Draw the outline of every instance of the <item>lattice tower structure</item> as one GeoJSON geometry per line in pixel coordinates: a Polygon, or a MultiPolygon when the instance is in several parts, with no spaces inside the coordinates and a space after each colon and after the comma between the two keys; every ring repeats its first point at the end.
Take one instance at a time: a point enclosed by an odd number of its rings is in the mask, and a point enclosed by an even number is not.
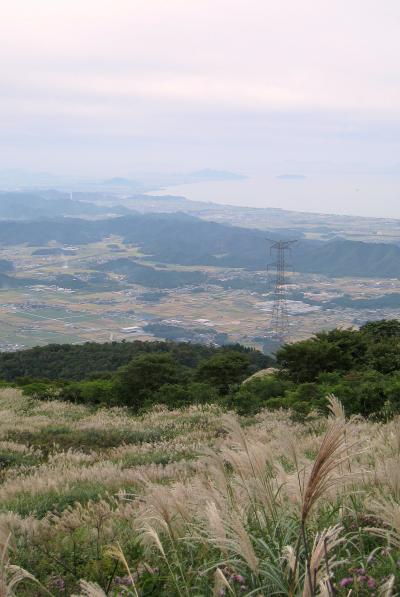
{"type": "Polygon", "coordinates": [[[274,295],[271,321],[272,333],[277,343],[282,344],[289,340],[289,321],[287,301],[287,255],[296,240],[273,240],[270,249],[271,255],[276,253],[276,260],[270,267],[274,268],[274,295]]]}

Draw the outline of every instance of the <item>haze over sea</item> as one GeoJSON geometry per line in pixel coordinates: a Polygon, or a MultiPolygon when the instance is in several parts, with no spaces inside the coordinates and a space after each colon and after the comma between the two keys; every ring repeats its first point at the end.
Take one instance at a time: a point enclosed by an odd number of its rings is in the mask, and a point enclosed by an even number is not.
{"type": "Polygon", "coordinates": [[[270,207],[301,211],[386,218],[400,218],[400,174],[316,174],[308,175],[303,178],[290,178],[293,172],[282,172],[282,175],[254,175],[245,179],[222,181],[215,181],[169,186],[154,194],[165,195],[163,194],[182,195],[191,200],[260,208],[270,207]]]}

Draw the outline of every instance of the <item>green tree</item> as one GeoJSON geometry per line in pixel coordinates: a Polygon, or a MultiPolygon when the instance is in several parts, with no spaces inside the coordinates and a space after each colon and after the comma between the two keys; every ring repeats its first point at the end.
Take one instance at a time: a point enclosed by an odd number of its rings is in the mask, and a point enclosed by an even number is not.
{"type": "Polygon", "coordinates": [[[367,364],[368,368],[373,369],[385,374],[394,372],[400,369],[400,340],[395,338],[388,338],[383,340],[374,342],[371,343],[368,349],[367,356],[367,364]]]}
{"type": "Polygon", "coordinates": [[[206,383],[203,383],[194,381],[187,386],[187,391],[190,403],[196,404],[200,404],[216,402],[218,399],[218,393],[215,388],[206,383]]]}
{"type": "Polygon", "coordinates": [[[141,355],[135,358],[125,367],[119,371],[117,378],[118,391],[122,402],[137,409],[143,406],[144,402],[150,400],[153,394],[165,384],[178,384],[186,379],[186,371],[181,365],[180,367],[170,354],[152,354],[150,353],[141,355]]]}
{"type": "Polygon", "coordinates": [[[282,404],[281,400],[287,391],[293,384],[289,381],[278,378],[273,375],[269,375],[263,378],[255,378],[241,385],[238,390],[227,397],[226,402],[229,408],[233,408],[243,415],[253,414],[264,408],[270,408],[272,403],[275,408],[276,403],[282,404]],[[280,400],[276,400],[278,397],[280,400]]]}
{"type": "Polygon", "coordinates": [[[115,384],[110,380],[99,379],[80,383],[80,394],[82,402],[90,404],[112,406],[116,404],[116,397],[115,384]]]}
{"type": "Polygon", "coordinates": [[[320,332],[310,339],[300,342],[283,346],[277,353],[277,359],[278,363],[292,380],[298,383],[313,382],[320,374],[336,371],[345,372],[357,368],[365,364],[365,356],[368,346],[367,338],[355,330],[344,330],[336,329],[328,332],[320,332]]]}
{"type": "Polygon", "coordinates": [[[390,338],[400,338],[400,321],[396,320],[378,320],[380,321],[368,322],[360,328],[360,332],[374,341],[378,340],[378,341],[390,338]]]}
{"type": "Polygon", "coordinates": [[[196,376],[197,380],[204,382],[216,388],[221,395],[227,394],[232,386],[244,380],[249,372],[250,365],[248,356],[234,351],[226,351],[215,355],[201,362],[197,369],[196,376]]]}
{"type": "Polygon", "coordinates": [[[200,404],[208,402],[216,402],[218,399],[218,395],[215,389],[205,383],[193,382],[187,385],[177,384],[166,384],[160,387],[158,391],[153,394],[150,399],[150,403],[160,403],[164,404],[170,408],[175,408],[185,406],[192,404],[200,404]]]}
{"type": "Polygon", "coordinates": [[[290,379],[297,383],[312,382],[317,378],[319,374],[326,372],[331,372],[342,368],[343,360],[343,355],[339,347],[325,339],[314,339],[307,340],[293,344],[288,344],[282,347],[277,353],[277,362],[286,372],[290,379]]]}
{"type": "Polygon", "coordinates": [[[22,391],[23,395],[31,396],[33,398],[40,400],[54,400],[58,398],[60,393],[60,389],[53,384],[48,383],[44,382],[31,382],[33,383],[23,384],[22,391]]]}

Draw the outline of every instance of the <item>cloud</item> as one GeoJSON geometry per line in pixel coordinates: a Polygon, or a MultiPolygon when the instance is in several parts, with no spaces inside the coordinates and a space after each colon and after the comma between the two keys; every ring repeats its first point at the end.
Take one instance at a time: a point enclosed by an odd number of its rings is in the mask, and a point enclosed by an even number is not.
{"type": "MultiPolygon", "coordinates": [[[[396,130],[400,118],[399,39],[400,6],[396,0],[387,0],[379,6],[376,0],[236,0],[56,0],[18,0],[8,3],[2,10],[0,121],[0,153],[5,160],[17,159],[6,148],[26,142],[20,158],[26,164],[34,146],[41,147],[41,157],[54,164],[54,148],[60,153],[56,164],[71,163],[71,135],[103,156],[109,150],[111,168],[118,164],[122,139],[131,134],[133,157],[137,160],[149,159],[139,152],[146,137],[153,145],[153,159],[162,163],[166,140],[175,148],[174,161],[191,160],[201,167],[210,155],[221,155],[221,162],[250,162],[253,150],[272,154],[272,143],[278,156],[292,158],[294,152],[316,158],[322,150],[331,158],[337,152],[350,158],[359,153],[382,159],[389,156],[399,140],[387,138],[388,126],[396,130]],[[113,142],[107,148],[98,146],[101,135],[113,142]]],[[[79,158],[80,167],[88,166],[79,158]]]]}

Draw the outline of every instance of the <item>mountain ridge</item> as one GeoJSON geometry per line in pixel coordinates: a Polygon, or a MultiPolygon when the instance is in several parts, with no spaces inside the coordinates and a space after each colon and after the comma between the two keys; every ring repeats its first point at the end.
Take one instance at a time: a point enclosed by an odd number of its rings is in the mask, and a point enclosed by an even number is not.
{"type": "MultiPolygon", "coordinates": [[[[69,245],[77,245],[100,241],[111,235],[119,235],[125,243],[138,246],[148,259],[164,263],[192,266],[215,266],[264,270],[269,260],[267,238],[293,238],[294,230],[268,231],[231,226],[200,219],[184,213],[170,214],[145,214],[133,213],[127,216],[93,221],[75,218],[17,222],[0,222],[0,243],[4,245],[15,245],[28,243],[32,246],[44,246],[51,241],[69,245]]],[[[400,246],[387,243],[370,243],[337,239],[331,241],[309,240],[302,238],[295,245],[292,262],[296,271],[307,273],[320,273],[330,276],[386,277],[400,277],[400,246]]]]}

